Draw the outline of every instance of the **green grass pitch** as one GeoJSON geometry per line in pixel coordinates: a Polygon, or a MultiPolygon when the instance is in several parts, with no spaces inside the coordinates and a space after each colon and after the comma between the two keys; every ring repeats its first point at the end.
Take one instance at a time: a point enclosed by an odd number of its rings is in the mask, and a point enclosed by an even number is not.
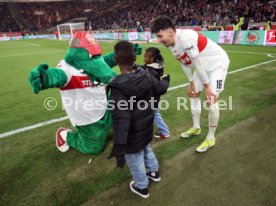
{"type": "MultiPolygon", "coordinates": [[[[100,192],[117,185],[131,177],[126,167],[122,170],[115,168],[115,161],[106,160],[111,148],[111,134],[103,153],[97,156],[89,155],[83,155],[73,150],[63,154],[58,151],[55,146],[55,132],[60,126],[72,128],[68,120],[60,122],[10,136],[6,138],[0,139],[0,205],[74,205],[83,203],[100,192]]],[[[0,42],[0,73],[1,77],[0,86],[0,134],[20,128],[67,115],[62,109],[60,95],[58,89],[51,89],[41,92],[38,96],[32,93],[28,80],[29,70],[41,63],[46,63],[53,67],[62,59],[65,54],[69,41],[43,40],[16,41],[0,42]],[[56,109],[49,111],[44,108],[44,100],[48,97],[54,97],[59,102],[56,109]]],[[[222,111],[217,134],[222,131],[272,105],[276,102],[275,81],[276,71],[276,61],[247,70],[228,75],[221,99],[228,101],[230,95],[233,101],[233,110],[222,111]]],[[[196,139],[183,140],[178,138],[180,133],[186,130],[191,124],[191,116],[189,111],[181,110],[177,112],[176,97],[185,97],[187,88],[180,88],[168,92],[162,99],[169,100],[170,108],[161,112],[163,117],[170,127],[172,137],[166,141],[154,141],[154,149],[160,162],[169,159],[192,145],[196,144],[204,139],[207,131],[207,111],[203,111],[201,124],[203,132],[200,138],[196,139]]],[[[231,62],[229,71],[235,70],[276,59],[276,47],[250,46],[222,45],[228,54],[231,62]]],[[[171,87],[187,83],[187,80],[177,60],[175,60],[169,50],[160,44],[142,44],[143,49],[152,46],[159,46],[165,61],[165,73],[169,73],[171,77],[171,87]]],[[[115,43],[102,42],[101,44],[105,53],[112,51],[115,43]]],[[[139,56],[137,63],[143,65],[143,57],[139,56]]]]}

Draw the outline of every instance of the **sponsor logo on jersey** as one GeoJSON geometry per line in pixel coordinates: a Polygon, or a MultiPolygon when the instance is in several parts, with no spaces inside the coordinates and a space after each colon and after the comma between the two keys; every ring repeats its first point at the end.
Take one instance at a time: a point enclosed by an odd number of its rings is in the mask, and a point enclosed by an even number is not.
{"type": "Polygon", "coordinates": [[[187,51],[189,51],[195,48],[194,47],[193,45],[187,48],[184,49],[187,51]]]}
{"type": "Polygon", "coordinates": [[[60,88],[60,90],[64,90],[81,89],[91,87],[96,87],[98,84],[96,82],[92,82],[88,76],[72,76],[72,77],[68,84],[67,85],[67,86],[60,88]]]}

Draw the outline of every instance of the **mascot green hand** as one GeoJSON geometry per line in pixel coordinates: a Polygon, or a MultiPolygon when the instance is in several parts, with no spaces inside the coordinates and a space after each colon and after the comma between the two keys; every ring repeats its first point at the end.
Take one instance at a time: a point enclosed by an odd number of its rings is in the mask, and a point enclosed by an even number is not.
{"type": "Polygon", "coordinates": [[[29,81],[31,85],[32,89],[35,94],[37,94],[42,90],[55,87],[59,88],[65,84],[67,80],[67,76],[66,76],[65,72],[59,69],[53,68],[48,68],[50,67],[46,64],[42,64],[32,70],[29,75],[29,81]]]}
{"type": "Polygon", "coordinates": [[[36,94],[38,94],[42,89],[42,81],[43,81],[41,77],[46,74],[46,70],[43,69],[44,65],[43,63],[42,65],[40,65],[36,68],[35,68],[30,72],[29,77],[29,81],[32,87],[33,92],[36,94]]]}
{"type": "Polygon", "coordinates": [[[33,92],[37,94],[42,90],[50,88],[59,88],[62,99],[63,106],[75,130],[73,131],[67,128],[58,128],[56,135],[56,146],[61,152],[65,152],[72,148],[77,150],[84,154],[98,154],[103,150],[108,132],[111,127],[112,123],[110,112],[107,109],[107,97],[104,84],[106,84],[117,74],[110,68],[115,66],[114,57],[114,52],[102,56],[102,50],[99,44],[93,39],[91,35],[85,32],[77,32],[70,42],[65,58],[59,62],[56,68],[52,68],[45,64],[42,64],[32,70],[29,75],[29,79],[33,92]]]}
{"type": "Polygon", "coordinates": [[[135,55],[141,55],[142,51],[142,49],[141,45],[137,44],[134,44],[134,47],[135,55]]]}

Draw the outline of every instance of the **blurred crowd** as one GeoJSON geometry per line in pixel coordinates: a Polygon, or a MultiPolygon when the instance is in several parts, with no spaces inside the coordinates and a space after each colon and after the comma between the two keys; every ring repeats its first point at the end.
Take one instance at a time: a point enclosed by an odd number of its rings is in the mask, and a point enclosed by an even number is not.
{"type": "Polygon", "coordinates": [[[102,16],[99,16],[95,21],[95,27],[104,29],[125,28],[133,28],[141,25],[145,28],[150,26],[152,20],[159,15],[166,15],[172,18],[178,26],[192,26],[201,25],[205,22],[214,23],[217,25],[223,25],[232,24],[241,17],[248,19],[252,22],[263,22],[269,19],[272,21],[276,21],[276,0],[272,1],[261,0],[234,0],[230,1],[220,0],[153,0],[149,2],[137,0],[127,0],[125,4],[120,9],[111,11],[102,16]],[[102,22],[103,18],[105,22],[102,22]]]}
{"type": "Polygon", "coordinates": [[[1,18],[0,25],[0,31],[6,31],[4,32],[11,31],[20,31],[20,29],[18,25],[15,21],[15,20],[9,11],[6,3],[1,3],[0,1],[0,20],[1,18]]]}
{"type": "MultiPolygon", "coordinates": [[[[228,1],[224,0],[153,0],[149,1],[133,0],[107,0],[105,1],[81,2],[82,1],[40,3],[17,3],[17,7],[22,17],[26,20],[28,29],[37,30],[49,28],[73,19],[77,22],[85,20],[87,29],[100,30],[109,30],[137,28],[138,31],[142,31],[146,28],[150,26],[152,20],[159,15],[165,15],[169,16],[175,21],[177,26],[193,26],[207,24],[207,23],[219,25],[223,25],[232,24],[240,18],[250,19],[250,22],[263,22],[267,20],[276,21],[276,0],[232,0],[228,1]]],[[[0,31],[19,31],[18,23],[7,7],[7,3],[0,3],[0,16],[1,20],[0,25],[0,31]]]]}

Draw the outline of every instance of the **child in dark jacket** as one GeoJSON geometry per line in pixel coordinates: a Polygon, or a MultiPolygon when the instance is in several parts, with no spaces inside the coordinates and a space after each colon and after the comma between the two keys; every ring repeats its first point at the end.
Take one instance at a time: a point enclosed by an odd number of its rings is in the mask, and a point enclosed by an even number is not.
{"type": "MultiPolygon", "coordinates": [[[[120,69],[122,75],[119,75],[112,80],[108,86],[111,92],[110,101],[112,108],[110,106],[113,122],[113,147],[109,158],[114,157],[116,158],[118,167],[123,167],[126,160],[133,179],[129,185],[132,192],[139,195],[144,198],[149,197],[148,185],[150,179],[156,182],[160,181],[160,176],[158,172],[159,165],[155,155],[151,147],[150,142],[152,141],[153,125],[153,110],[151,102],[153,98],[153,93],[161,94],[165,92],[160,86],[160,82],[159,82],[152,78],[148,70],[145,70],[138,66],[133,66],[136,58],[132,44],[126,41],[119,41],[114,48],[115,54],[114,58],[120,69]]],[[[162,84],[167,85],[169,84],[169,78],[164,78],[161,82],[162,84]]]]}
{"type": "MultiPolygon", "coordinates": [[[[144,69],[148,69],[152,77],[153,78],[154,78],[158,81],[160,81],[164,73],[164,60],[161,54],[159,49],[155,47],[151,47],[145,50],[144,59],[145,64],[143,67],[144,69]]],[[[168,127],[162,118],[161,114],[159,109],[158,109],[154,111],[154,121],[158,129],[158,130],[154,135],[155,138],[162,139],[169,138],[170,134],[168,127]]],[[[158,103],[160,100],[160,95],[158,94],[154,94],[154,96],[157,101],[157,106],[158,108],[158,103]]],[[[165,90],[167,91],[168,88],[168,84],[165,90]]]]}

